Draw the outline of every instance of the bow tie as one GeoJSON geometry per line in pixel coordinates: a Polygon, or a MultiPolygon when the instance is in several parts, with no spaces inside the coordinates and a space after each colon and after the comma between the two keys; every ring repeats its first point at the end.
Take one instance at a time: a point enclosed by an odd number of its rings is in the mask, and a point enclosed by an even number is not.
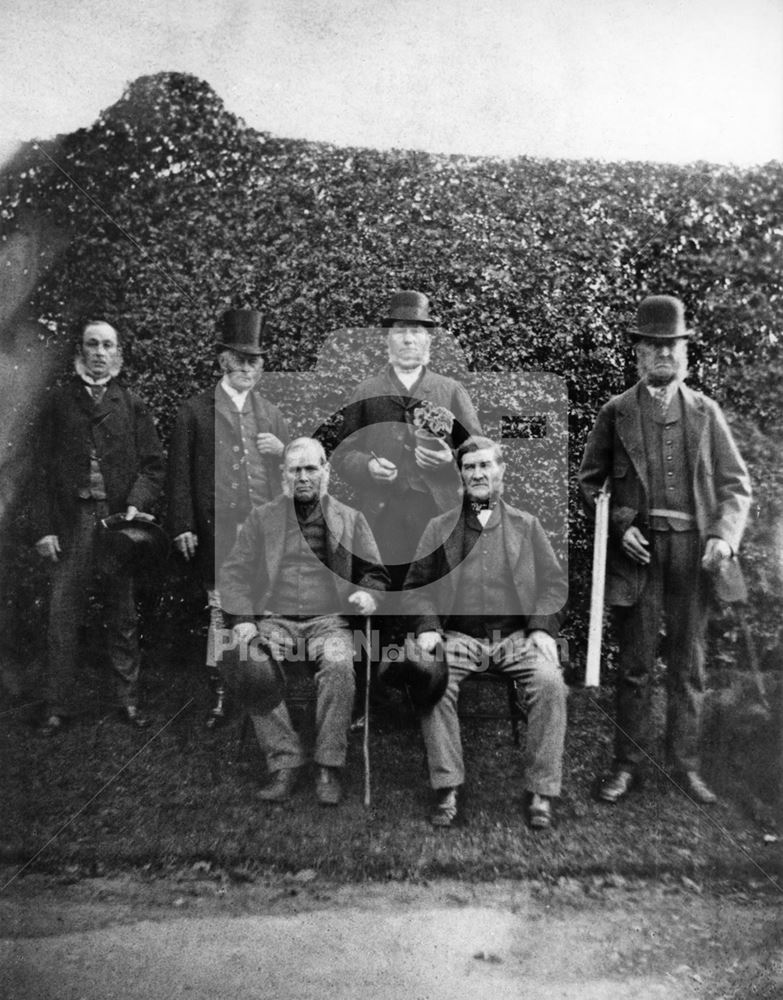
{"type": "Polygon", "coordinates": [[[102,384],[96,383],[90,383],[84,382],[85,386],[96,404],[100,403],[106,391],[107,386],[106,383],[102,384]]]}
{"type": "Polygon", "coordinates": [[[497,500],[495,499],[486,499],[488,500],[470,501],[470,505],[473,512],[477,513],[482,510],[492,510],[496,506],[497,500]]]}

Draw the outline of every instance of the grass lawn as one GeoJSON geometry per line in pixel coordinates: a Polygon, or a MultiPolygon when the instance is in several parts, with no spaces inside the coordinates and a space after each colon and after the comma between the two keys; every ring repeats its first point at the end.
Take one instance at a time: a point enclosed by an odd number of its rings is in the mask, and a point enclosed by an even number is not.
{"type": "MultiPolygon", "coordinates": [[[[708,698],[704,774],[722,798],[718,807],[707,811],[692,804],[659,773],[653,773],[643,788],[617,807],[605,807],[592,799],[593,782],[611,761],[612,693],[571,691],[563,792],[551,831],[535,835],[524,825],[521,753],[512,743],[509,722],[465,720],[462,726],[467,766],[465,824],[439,833],[426,822],[430,800],[421,738],[415,720],[397,694],[389,712],[374,717],[371,745],[373,785],[372,808],[364,808],[361,733],[351,735],[344,805],[327,811],[315,803],[310,774],[304,775],[291,803],[270,807],[254,798],[265,772],[254,744],[239,745],[240,718],[211,736],[202,727],[209,696],[203,670],[192,666],[199,658],[162,644],[147,650],[142,693],[154,726],[142,733],[123,727],[109,705],[109,675],[87,656],[81,686],[83,712],[61,736],[45,740],[33,731],[34,709],[21,691],[0,718],[2,751],[0,863],[42,871],[102,872],[119,868],[151,866],[151,870],[203,862],[239,875],[268,871],[294,872],[310,869],[333,879],[551,877],[612,872],[622,875],[680,875],[696,881],[735,878],[763,883],[783,871],[779,844],[764,836],[774,830],[776,782],[780,780],[778,731],[781,718],[766,720],[718,690],[708,698]]],[[[503,706],[504,689],[493,686],[468,693],[503,706]]]]}

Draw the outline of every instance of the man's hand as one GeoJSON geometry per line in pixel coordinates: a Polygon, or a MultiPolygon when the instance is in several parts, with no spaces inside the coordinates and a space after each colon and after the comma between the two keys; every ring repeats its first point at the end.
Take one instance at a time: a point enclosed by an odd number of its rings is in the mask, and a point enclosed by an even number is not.
{"type": "Polygon", "coordinates": [[[441,643],[442,639],[441,634],[437,631],[432,630],[423,632],[417,636],[416,642],[423,653],[428,655],[432,655],[441,643]]]}
{"type": "Polygon", "coordinates": [[[444,446],[432,449],[419,445],[414,449],[414,454],[417,465],[422,468],[436,468],[452,461],[452,453],[450,449],[444,446]]]}
{"type": "Polygon", "coordinates": [[[284,448],[283,442],[273,434],[269,432],[257,434],[256,443],[259,453],[266,455],[278,456],[282,455],[284,448]]]}
{"type": "Polygon", "coordinates": [[[368,464],[368,470],[372,478],[379,482],[391,483],[396,479],[398,472],[396,465],[392,462],[384,458],[372,456],[368,464]]]}
{"type": "Polygon", "coordinates": [[[711,572],[717,570],[723,560],[730,559],[732,555],[732,550],[728,543],[723,539],[716,537],[709,537],[706,542],[704,554],[702,560],[702,566],[706,571],[711,572]]]}
{"type": "Polygon", "coordinates": [[[248,644],[258,633],[258,629],[255,623],[251,622],[240,622],[233,627],[233,635],[238,645],[248,644]]]}
{"type": "Polygon", "coordinates": [[[542,655],[556,665],[559,665],[559,658],[557,644],[556,640],[547,632],[543,630],[532,630],[528,636],[530,643],[538,649],[542,655]]]}
{"type": "Polygon", "coordinates": [[[622,537],[622,546],[625,553],[638,564],[645,565],[649,564],[651,557],[649,551],[649,543],[641,532],[637,527],[633,526],[628,528],[622,537]]]}
{"type": "Polygon", "coordinates": [[[196,549],[198,545],[198,539],[195,533],[188,531],[175,537],[174,542],[175,546],[180,554],[187,560],[189,560],[194,557],[196,549]]]}
{"type": "Polygon", "coordinates": [[[124,516],[126,521],[132,520],[136,517],[138,513],[138,509],[132,505],[128,505],[124,516]]]}
{"type": "Polygon", "coordinates": [[[354,606],[358,613],[366,616],[374,614],[377,608],[378,603],[374,596],[366,591],[360,590],[350,595],[348,599],[348,603],[354,606]]]}
{"type": "Polygon", "coordinates": [[[42,557],[53,562],[57,562],[61,550],[58,535],[51,534],[44,536],[35,543],[35,547],[38,554],[42,557]]]}

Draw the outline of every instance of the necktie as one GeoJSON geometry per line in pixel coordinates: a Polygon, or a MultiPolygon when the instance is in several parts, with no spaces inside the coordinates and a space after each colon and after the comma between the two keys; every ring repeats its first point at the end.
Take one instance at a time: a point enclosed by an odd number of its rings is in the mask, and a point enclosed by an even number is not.
{"type": "Polygon", "coordinates": [[[105,393],[106,389],[106,385],[88,384],[88,389],[96,405],[100,403],[105,393]]]}
{"type": "Polygon", "coordinates": [[[662,417],[665,418],[667,414],[669,405],[667,386],[656,387],[654,391],[654,396],[658,414],[662,417]]]}

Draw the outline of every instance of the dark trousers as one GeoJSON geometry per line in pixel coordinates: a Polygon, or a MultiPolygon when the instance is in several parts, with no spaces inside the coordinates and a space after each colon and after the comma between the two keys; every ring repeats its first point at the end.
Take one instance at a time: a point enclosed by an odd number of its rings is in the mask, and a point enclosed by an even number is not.
{"type": "MultiPolygon", "coordinates": [[[[66,715],[70,712],[79,652],[79,629],[96,572],[97,522],[108,513],[105,504],[95,501],[79,501],[77,521],[68,536],[60,539],[62,551],[58,562],[52,565],[52,585],[47,642],[47,673],[44,690],[44,696],[49,714],[66,715]]],[[[101,592],[106,624],[108,658],[115,674],[118,702],[124,706],[136,703],[140,660],[137,632],[134,585],[132,576],[114,573],[103,578],[101,592]]]]}
{"type": "Polygon", "coordinates": [[[667,717],[666,750],[669,765],[684,771],[697,770],[699,762],[698,748],[705,680],[704,661],[704,637],[707,618],[707,597],[704,572],[701,568],[702,545],[698,532],[652,531],[650,535],[651,561],[648,568],[646,587],[635,606],[615,608],[615,619],[619,634],[619,677],[617,685],[617,728],[615,740],[615,763],[632,770],[643,761],[650,748],[651,679],[655,662],[661,623],[666,625],[666,661],[667,717]]]}

